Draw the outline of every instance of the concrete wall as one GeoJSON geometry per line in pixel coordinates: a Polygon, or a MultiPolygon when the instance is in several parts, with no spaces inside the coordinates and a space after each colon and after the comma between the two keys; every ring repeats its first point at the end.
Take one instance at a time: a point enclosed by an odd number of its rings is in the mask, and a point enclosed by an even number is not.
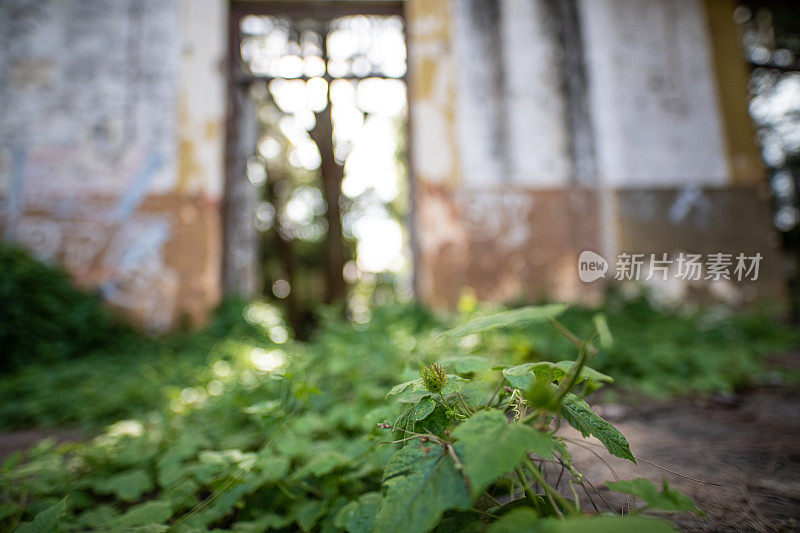
{"type": "Polygon", "coordinates": [[[11,0],[0,3],[0,93],[3,101],[0,116],[0,220],[4,238],[20,242],[42,258],[64,264],[80,284],[98,289],[112,305],[117,306],[151,329],[166,329],[185,313],[199,321],[219,298],[220,226],[218,209],[223,171],[224,74],[226,7],[224,0],[11,0]]]}
{"type": "Polygon", "coordinates": [[[481,298],[503,301],[522,296],[590,300],[600,295],[602,282],[583,284],[577,276],[577,257],[583,249],[603,253],[613,265],[617,252],[677,253],[760,252],[764,257],[760,283],[747,286],[748,297],[782,292],[780,259],[775,252],[758,151],[746,108],[746,77],[729,0],[458,0],[409,0],[409,38],[412,151],[417,232],[417,283],[421,298],[436,305],[452,305],[464,287],[473,287],[481,298]]]}
{"type": "MultiPolygon", "coordinates": [[[[764,256],[762,283],[748,287],[750,296],[780,292],[779,258],[774,254],[758,153],[746,108],[745,72],[732,19],[733,0],[407,0],[411,118],[410,158],[414,177],[417,283],[421,298],[435,305],[451,305],[467,285],[484,298],[505,301],[519,296],[590,299],[601,294],[601,283],[583,284],[577,276],[576,259],[583,249],[601,252],[612,261],[617,252],[761,252],[764,256]]],[[[225,71],[227,4],[226,0],[6,0],[0,4],[0,225],[4,238],[21,242],[42,258],[63,263],[81,284],[98,289],[106,299],[152,329],[168,329],[184,313],[200,321],[220,297],[222,250],[220,211],[224,170],[225,71]]]]}

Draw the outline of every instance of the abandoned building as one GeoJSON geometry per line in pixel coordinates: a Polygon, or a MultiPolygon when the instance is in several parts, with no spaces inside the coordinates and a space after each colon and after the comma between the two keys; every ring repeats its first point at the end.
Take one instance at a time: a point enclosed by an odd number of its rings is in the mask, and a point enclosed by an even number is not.
{"type": "MultiPolygon", "coordinates": [[[[321,176],[322,192],[308,191],[296,231],[311,234],[324,245],[328,297],[342,295],[350,263],[341,246],[344,215],[338,211],[344,179],[358,167],[345,124],[363,125],[391,106],[393,115],[374,122],[372,151],[384,150],[379,141],[400,116],[409,141],[401,146],[407,164],[408,186],[386,194],[411,196],[404,232],[418,298],[435,306],[451,306],[467,286],[483,299],[498,301],[543,297],[572,300],[597,296],[604,282],[583,283],[577,273],[580,252],[592,250],[613,264],[619,253],[761,254],[759,281],[742,285],[746,299],[784,291],[765,173],[748,108],[747,71],[732,0],[379,0],[364,1],[152,0],[5,0],[0,3],[0,227],[4,239],[20,243],[44,259],[62,264],[81,285],[96,290],[111,304],[152,329],[168,329],[184,315],[200,322],[226,293],[258,294],[264,286],[283,291],[260,271],[259,225],[272,225],[274,207],[259,208],[258,192],[279,171],[250,168],[265,159],[287,155],[299,170],[321,176]],[[292,108],[292,87],[309,92],[308,108],[292,108]],[[361,111],[337,114],[334,99],[358,101],[361,111]],[[270,127],[297,141],[288,156],[285,142],[265,137],[270,127]],[[258,102],[285,99],[270,108],[258,102]],[[318,146],[303,152],[309,138],[318,146]]],[[[384,169],[362,164],[362,175],[380,177],[384,169]]],[[[361,188],[352,179],[344,192],[361,188]]]]}

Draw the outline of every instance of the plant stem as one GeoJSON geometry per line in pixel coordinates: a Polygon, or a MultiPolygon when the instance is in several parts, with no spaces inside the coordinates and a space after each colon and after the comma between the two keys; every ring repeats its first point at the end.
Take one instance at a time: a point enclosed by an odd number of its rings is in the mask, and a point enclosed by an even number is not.
{"type": "Polygon", "coordinates": [[[490,398],[486,405],[490,407],[495,398],[505,382],[505,377],[503,377],[490,398]]]}
{"type": "Polygon", "coordinates": [[[588,358],[588,353],[586,349],[582,347],[579,352],[578,358],[575,362],[566,378],[562,384],[561,389],[555,403],[556,405],[560,406],[563,397],[571,390],[578,380],[582,369],[585,365],[586,361],[588,358]]]}
{"type": "Polygon", "coordinates": [[[499,507],[502,507],[503,504],[498,500],[492,496],[486,491],[484,491],[484,495],[493,503],[499,507]]]}
{"type": "Polygon", "coordinates": [[[443,404],[449,411],[453,411],[453,410],[449,405],[444,398],[444,397],[440,391],[439,396],[443,404]]]}
{"type": "Polygon", "coordinates": [[[568,509],[572,507],[570,503],[551,487],[547,483],[540,471],[527,456],[524,459],[526,465],[533,476],[542,486],[545,492],[551,500],[558,515],[563,519],[563,514],[553,500],[557,500],[558,503],[568,509]]]}
{"type": "Polygon", "coordinates": [[[523,490],[525,494],[530,502],[536,509],[539,515],[543,516],[538,500],[532,492],[528,483],[526,479],[523,471],[520,467],[516,467],[516,472],[522,484],[523,490]]]}
{"type": "Polygon", "coordinates": [[[456,392],[457,395],[462,405],[466,411],[467,414],[471,416],[474,414],[467,405],[464,400],[460,393],[456,392]]]}
{"type": "Polygon", "coordinates": [[[584,343],[573,333],[565,326],[559,321],[553,318],[549,318],[548,320],[551,325],[568,340],[579,349],[582,348],[584,343]]]}

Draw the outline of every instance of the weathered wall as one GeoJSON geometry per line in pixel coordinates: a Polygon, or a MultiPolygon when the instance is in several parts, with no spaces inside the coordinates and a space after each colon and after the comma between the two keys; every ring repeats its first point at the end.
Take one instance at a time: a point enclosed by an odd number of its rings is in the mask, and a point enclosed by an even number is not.
{"type": "Polygon", "coordinates": [[[224,81],[220,63],[225,53],[225,1],[219,0],[115,0],[102,2],[70,0],[11,0],[0,3],[0,93],[4,102],[0,111],[0,220],[4,238],[20,242],[42,258],[63,263],[80,284],[98,289],[107,300],[151,328],[166,329],[184,313],[199,321],[219,298],[220,227],[218,209],[222,178],[224,81]]]}
{"type": "Polygon", "coordinates": [[[415,217],[417,232],[417,285],[422,298],[437,305],[451,305],[465,286],[473,287],[480,297],[503,301],[520,296],[591,299],[600,294],[601,283],[583,284],[577,276],[577,257],[583,249],[601,252],[613,263],[617,252],[761,252],[765,257],[767,282],[748,287],[749,295],[781,292],[779,260],[773,246],[757,147],[746,117],[746,79],[732,18],[732,0],[499,0],[410,0],[408,9],[412,132],[411,159],[415,184],[415,217]]]}

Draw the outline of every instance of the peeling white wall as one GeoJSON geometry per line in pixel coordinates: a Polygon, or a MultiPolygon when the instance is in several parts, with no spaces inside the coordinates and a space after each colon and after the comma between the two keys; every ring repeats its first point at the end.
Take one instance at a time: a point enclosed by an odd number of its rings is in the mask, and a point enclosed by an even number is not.
{"type": "Polygon", "coordinates": [[[580,0],[580,6],[589,75],[590,107],[594,120],[598,168],[602,182],[613,187],[657,187],[723,185],[729,183],[724,136],[715,85],[715,75],[705,14],[701,0],[580,0]]]}
{"type": "Polygon", "coordinates": [[[508,122],[508,154],[511,179],[515,184],[534,188],[541,187],[562,187],[569,182],[571,170],[565,103],[558,73],[559,51],[542,0],[502,0],[501,4],[505,74],[507,87],[505,97],[506,115],[508,122]]]}
{"type": "Polygon", "coordinates": [[[0,76],[0,92],[3,100],[0,121],[0,142],[4,158],[13,160],[12,165],[3,165],[3,182],[14,186],[0,193],[12,195],[18,203],[50,201],[45,199],[81,198],[86,195],[121,194],[132,204],[145,192],[171,189],[175,183],[176,138],[174,113],[179,65],[178,12],[175,0],[115,0],[106,2],[16,1],[0,3],[0,33],[3,39],[4,70],[0,76]]]}
{"type": "Polygon", "coordinates": [[[224,132],[226,105],[225,64],[227,58],[227,0],[180,0],[181,60],[178,111],[178,130],[181,146],[187,152],[181,154],[180,184],[184,191],[201,192],[213,198],[221,198],[224,170],[224,132]]]}
{"type": "Polygon", "coordinates": [[[496,92],[496,86],[502,83],[502,58],[495,54],[499,47],[493,32],[491,14],[497,7],[492,3],[470,0],[453,2],[453,46],[457,72],[456,122],[462,184],[469,187],[481,185],[498,184],[508,180],[505,143],[499,132],[505,125],[505,111],[502,95],[496,92]]]}

